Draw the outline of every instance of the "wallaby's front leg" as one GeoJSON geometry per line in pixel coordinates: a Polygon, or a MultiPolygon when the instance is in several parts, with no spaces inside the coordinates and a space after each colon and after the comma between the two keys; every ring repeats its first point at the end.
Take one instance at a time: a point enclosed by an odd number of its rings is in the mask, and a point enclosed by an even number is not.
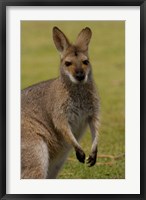
{"type": "Polygon", "coordinates": [[[95,118],[90,119],[89,121],[89,125],[92,137],[92,143],[91,152],[88,158],[87,159],[87,163],[90,168],[91,166],[95,165],[97,157],[98,145],[98,130],[99,122],[98,118],[95,117],[95,118]]]}
{"type": "Polygon", "coordinates": [[[83,163],[85,162],[85,154],[81,147],[74,136],[70,128],[67,128],[64,132],[67,137],[66,137],[68,141],[74,148],[76,152],[76,156],[79,161],[83,163]]]}
{"type": "Polygon", "coordinates": [[[76,156],[79,161],[83,163],[85,162],[85,154],[81,147],[74,136],[70,128],[66,129],[64,133],[66,134],[68,138],[68,142],[73,146],[76,152],[76,156]]]}
{"type": "Polygon", "coordinates": [[[76,152],[76,156],[79,161],[83,163],[85,162],[85,154],[80,145],[77,141],[71,130],[70,126],[69,125],[66,121],[63,120],[63,121],[59,127],[59,131],[61,131],[61,132],[64,136],[65,140],[71,145],[73,146],[76,152]]]}

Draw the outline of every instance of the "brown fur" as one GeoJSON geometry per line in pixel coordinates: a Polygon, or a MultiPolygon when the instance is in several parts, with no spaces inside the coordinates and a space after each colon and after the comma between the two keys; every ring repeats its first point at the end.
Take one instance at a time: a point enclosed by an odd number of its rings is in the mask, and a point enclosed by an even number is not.
{"type": "Polygon", "coordinates": [[[56,178],[56,177],[66,158],[71,147],[74,147],[78,160],[83,163],[85,162],[85,154],[78,142],[85,131],[88,124],[89,124],[91,130],[93,142],[90,155],[87,160],[87,163],[90,167],[94,165],[96,161],[97,151],[99,112],[99,101],[94,82],[92,76],[92,72],[90,62],[87,65],[82,63],[85,60],[89,60],[88,55],[88,46],[91,36],[91,31],[88,27],[82,30],[78,37],[75,45],[71,45],[65,35],[56,27],[53,28],[53,37],[56,47],[61,54],[60,75],[58,78],[46,81],[27,88],[22,91],[21,102],[21,178],[29,179],[56,178]],[[84,80],[78,81],[76,77],[79,70],[85,75],[84,80]],[[71,62],[70,66],[65,65],[66,61],[71,62]]]}

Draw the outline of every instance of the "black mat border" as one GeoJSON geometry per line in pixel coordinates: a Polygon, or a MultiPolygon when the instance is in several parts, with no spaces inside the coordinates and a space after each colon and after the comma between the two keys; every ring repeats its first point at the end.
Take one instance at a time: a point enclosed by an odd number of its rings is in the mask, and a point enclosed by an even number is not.
{"type": "Polygon", "coordinates": [[[24,0],[0,0],[0,198],[4,200],[5,199],[21,199],[25,200],[25,199],[29,200],[36,199],[48,199],[52,200],[54,199],[59,200],[70,199],[74,200],[89,199],[99,199],[105,200],[109,199],[124,200],[122,199],[129,200],[146,200],[146,183],[145,185],[146,179],[146,124],[145,126],[146,118],[146,108],[145,104],[146,100],[146,69],[145,71],[146,63],[146,4],[146,0],[77,0],[41,0],[43,1],[37,0],[26,1],[24,0]],[[40,194],[42,195],[34,194],[26,194],[22,195],[14,194],[6,194],[6,133],[6,10],[7,6],[140,6],[140,67],[140,119],[140,128],[141,132],[140,139],[141,146],[140,147],[140,164],[141,162],[140,171],[140,194],[134,195],[136,194],[92,194],[94,195],[88,194],[60,194],[52,195],[40,194]]]}

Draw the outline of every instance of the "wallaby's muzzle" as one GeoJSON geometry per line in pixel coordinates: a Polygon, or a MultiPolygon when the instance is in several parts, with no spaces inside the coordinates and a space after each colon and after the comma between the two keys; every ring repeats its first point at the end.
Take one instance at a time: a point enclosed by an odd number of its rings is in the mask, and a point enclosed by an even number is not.
{"type": "Polygon", "coordinates": [[[77,81],[81,81],[85,79],[85,74],[83,70],[78,70],[77,72],[76,70],[75,77],[77,80],[77,81]]]}

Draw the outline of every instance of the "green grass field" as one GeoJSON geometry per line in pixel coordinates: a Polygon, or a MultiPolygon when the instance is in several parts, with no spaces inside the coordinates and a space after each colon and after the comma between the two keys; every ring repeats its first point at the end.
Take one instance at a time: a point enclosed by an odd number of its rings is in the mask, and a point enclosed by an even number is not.
{"type": "MultiPolygon", "coordinates": [[[[52,30],[53,26],[57,26],[67,35],[70,40],[74,42],[78,33],[79,33],[82,28],[89,26],[93,33],[89,48],[90,60],[92,64],[94,78],[97,85],[100,96],[101,104],[101,113],[99,145],[99,148],[97,164],[93,167],[89,168],[84,164],[79,163],[75,155],[74,151],[71,152],[69,157],[60,173],[58,178],[67,179],[125,179],[125,25],[124,21],[69,21],[62,22],[54,21],[21,21],[21,83],[22,89],[35,83],[55,77],[57,77],[59,73],[59,55],[52,40],[52,30]]],[[[88,130],[80,143],[88,157],[91,146],[91,140],[90,131],[88,130]]]]}

